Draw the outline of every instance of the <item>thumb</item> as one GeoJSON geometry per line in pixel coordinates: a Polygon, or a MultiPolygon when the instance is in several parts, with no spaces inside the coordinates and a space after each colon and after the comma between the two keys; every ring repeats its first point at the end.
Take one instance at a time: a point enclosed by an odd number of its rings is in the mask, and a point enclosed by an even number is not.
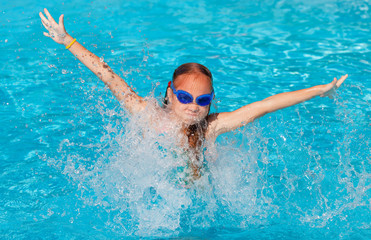
{"type": "Polygon", "coordinates": [[[335,77],[331,83],[330,84],[332,87],[336,85],[337,81],[338,81],[336,77],[335,77]]]}
{"type": "Polygon", "coordinates": [[[64,31],[65,31],[64,22],[64,14],[62,14],[59,18],[59,25],[62,26],[64,31]]]}

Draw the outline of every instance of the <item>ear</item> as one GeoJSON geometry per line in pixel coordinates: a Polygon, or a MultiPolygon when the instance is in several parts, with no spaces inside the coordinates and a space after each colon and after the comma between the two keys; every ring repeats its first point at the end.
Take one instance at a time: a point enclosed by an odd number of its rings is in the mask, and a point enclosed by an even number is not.
{"type": "Polygon", "coordinates": [[[170,104],[172,102],[173,92],[171,88],[169,86],[166,91],[167,91],[166,94],[168,103],[170,104]]]}

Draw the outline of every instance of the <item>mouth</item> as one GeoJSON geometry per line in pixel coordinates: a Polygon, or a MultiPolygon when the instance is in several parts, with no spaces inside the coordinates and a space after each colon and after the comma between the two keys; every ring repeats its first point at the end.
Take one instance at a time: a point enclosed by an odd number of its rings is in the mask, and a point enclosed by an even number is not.
{"type": "Polygon", "coordinates": [[[197,113],[189,112],[185,113],[189,116],[193,117],[193,118],[198,116],[200,114],[197,113]]]}

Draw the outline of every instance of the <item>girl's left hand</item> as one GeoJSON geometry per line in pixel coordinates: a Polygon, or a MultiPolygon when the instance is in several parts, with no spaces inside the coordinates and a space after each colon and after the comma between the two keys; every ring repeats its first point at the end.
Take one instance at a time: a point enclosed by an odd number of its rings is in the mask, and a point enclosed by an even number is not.
{"type": "Polygon", "coordinates": [[[336,91],[341,85],[348,76],[348,74],[342,76],[338,81],[335,76],[334,80],[330,83],[325,85],[323,85],[323,88],[321,92],[320,97],[328,97],[332,99],[333,99],[333,95],[334,95],[336,91]]]}

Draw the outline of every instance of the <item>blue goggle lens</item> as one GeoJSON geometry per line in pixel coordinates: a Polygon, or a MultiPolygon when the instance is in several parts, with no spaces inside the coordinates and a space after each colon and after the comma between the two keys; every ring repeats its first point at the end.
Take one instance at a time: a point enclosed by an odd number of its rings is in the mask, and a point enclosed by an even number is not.
{"type": "Polygon", "coordinates": [[[184,104],[188,104],[192,102],[193,102],[193,97],[188,95],[184,93],[180,93],[176,94],[176,95],[179,101],[180,102],[184,104]]]}
{"type": "Polygon", "coordinates": [[[212,96],[210,95],[206,95],[208,96],[200,96],[196,99],[196,103],[201,106],[206,106],[210,104],[212,100],[212,96]]]}

